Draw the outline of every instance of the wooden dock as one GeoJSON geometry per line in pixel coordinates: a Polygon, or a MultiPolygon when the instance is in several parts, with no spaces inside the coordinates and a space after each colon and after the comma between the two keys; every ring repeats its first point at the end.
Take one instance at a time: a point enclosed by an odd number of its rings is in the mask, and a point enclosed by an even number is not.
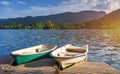
{"type": "Polygon", "coordinates": [[[0,67],[1,65],[2,69],[1,71],[0,69],[0,74],[120,74],[120,71],[105,63],[99,62],[81,62],[73,66],[62,71],[59,71],[56,67],[55,61],[52,59],[43,59],[35,61],[21,65],[17,66],[9,66],[9,68],[7,68],[6,72],[2,71],[3,70],[5,70],[6,66],[8,66],[12,59],[11,57],[3,57],[5,58],[0,58],[0,67]]]}

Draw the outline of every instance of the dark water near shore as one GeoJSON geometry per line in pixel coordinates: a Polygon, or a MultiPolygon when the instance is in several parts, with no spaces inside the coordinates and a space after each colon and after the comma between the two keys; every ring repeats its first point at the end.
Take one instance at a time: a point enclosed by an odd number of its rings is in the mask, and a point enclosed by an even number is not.
{"type": "Polygon", "coordinates": [[[89,44],[89,53],[88,60],[91,61],[105,62],[112,65],[114,67],[120,70],[120,30],[101,30],[93,29],[95,30],[89,29],[90,30],[84,29],[86,30],[0,30],[0,57],[3,57],[9,55],[11,51],[17,50],[23,48],[30,47],[35,45],[44,44],[54,45],[58,45],[58,47],[69,43],[69,44],[80,45],[89,44]]]}

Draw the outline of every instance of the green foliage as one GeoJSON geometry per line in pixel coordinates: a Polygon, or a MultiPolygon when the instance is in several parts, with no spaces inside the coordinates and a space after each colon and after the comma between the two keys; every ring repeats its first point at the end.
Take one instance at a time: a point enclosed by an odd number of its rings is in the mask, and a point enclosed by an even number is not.
{"type": "Polygon", "coordinates": [[[11,25],[0,25],[0,29],[25,29],[26,27],[26,25],[20,24],[13,24],[11,25]]]}
{"type": "Polygon", "coordinates": [[[34,29],[45,29],[46,28],[46,24],[40,22],[36,22],[36,23],[31,25],[31,28],[34,29]]]}
{"type": "Polygon", "coordinates": [[[45,22],[44,23],[40,22],[38,22],[28,25],[22,24],[18,24],[4,25],[0,25],[0,29],[60,29],[60,25],[54,24],[49,24],[45,22]]]}
{"type": "Polygon", "coordinates": [[[49,29],[60,29],[60,26],[59,25],[51,24],[53,25],[48,25],[49,29]]]}
{"type": "Polygon", "coordinates": [[[65,25],[61,24],[52,24],[51,22],[51,24],[47,22],[35,22],[37,23],[29,24],[30,25],[22,24],[18,24],[14,23],[10,25],[0,25],[0,29],[82,29],[83,28],[82,25],[76,24],[63,24],[65,25]]]}

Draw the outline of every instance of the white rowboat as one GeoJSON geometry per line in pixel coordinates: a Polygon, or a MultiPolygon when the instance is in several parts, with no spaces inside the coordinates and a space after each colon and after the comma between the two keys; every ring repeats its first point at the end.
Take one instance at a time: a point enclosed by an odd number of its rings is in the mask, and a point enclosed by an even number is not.
{"type": "Polygon", "coordinates": [[[72,44],[69,44],[65,45],[57,49],[52,52],[51,51],[51,56],[55,58],[57,65],[60,70],[62,70],[71,66],[77,63],[82,61],[86,61],[87,60],[88,50],[88,45],[82,46],[84,47],[79,47],[71,45],[72,44]]]}

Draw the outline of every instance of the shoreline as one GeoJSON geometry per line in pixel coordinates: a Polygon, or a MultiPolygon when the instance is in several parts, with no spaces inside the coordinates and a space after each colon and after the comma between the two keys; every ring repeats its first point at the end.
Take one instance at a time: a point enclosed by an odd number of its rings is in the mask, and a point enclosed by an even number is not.
{"type": "MultiPolygon", "coordinates": [[[[86,62],[81,62],[77,64],[76,64],[73,66],[62,71],[60,71],[56,69],[56,65],[54,60],[49,58],[45,58],[47,59],[43,59],[37,60],[32,62],[17,66],[10,66],[10,68],[4,73],[11,74],[30,74],[28,73],[35,74],[120,74],[120,71],[109,65],[109,64],[101,62],[88,62],[90,61],[86,62]]],[[[10,62],[12,59],[9,55],[8,57],[0,58],[0,65],[2,68],[3,69],[7,66],[8,66],[10,62]]]]}

